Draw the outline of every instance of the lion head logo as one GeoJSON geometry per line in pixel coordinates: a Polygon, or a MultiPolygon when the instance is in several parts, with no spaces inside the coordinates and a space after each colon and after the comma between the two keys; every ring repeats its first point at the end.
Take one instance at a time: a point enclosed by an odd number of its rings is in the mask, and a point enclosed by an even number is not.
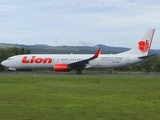
{"type": "Polygon", "coordinates": [[[144,41],[142,41],[138,42],[139,46],[139,50],[145,53],[146,52],[149,50],[150,46],[148,42],[148,40],[144,41]]]}

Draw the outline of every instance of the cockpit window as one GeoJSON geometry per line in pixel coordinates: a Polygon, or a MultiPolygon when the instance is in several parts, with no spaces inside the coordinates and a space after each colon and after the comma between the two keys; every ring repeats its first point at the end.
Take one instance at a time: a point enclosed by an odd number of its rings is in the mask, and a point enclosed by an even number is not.
{"type": "Polygon", "coordinates": [[[14,58],[9,58],[6,60],[14,60],[14,58]]]}

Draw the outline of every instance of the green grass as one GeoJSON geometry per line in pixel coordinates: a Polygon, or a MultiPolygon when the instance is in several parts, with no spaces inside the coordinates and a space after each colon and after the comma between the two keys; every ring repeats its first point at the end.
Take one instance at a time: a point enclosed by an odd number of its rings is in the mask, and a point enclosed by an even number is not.
{"type": "Polygon", "coordinates": [[[60,77],[40,77],[36,76],[30,77],[20,77],[16,76],[12,77],[4,77],[0,76],[0,119],[3,120],[67,120],[156,120],[160,119],[160,78],[127,78],[119,77],[121,78],[111,77],[88,77],[84,76],[60,77]]]}

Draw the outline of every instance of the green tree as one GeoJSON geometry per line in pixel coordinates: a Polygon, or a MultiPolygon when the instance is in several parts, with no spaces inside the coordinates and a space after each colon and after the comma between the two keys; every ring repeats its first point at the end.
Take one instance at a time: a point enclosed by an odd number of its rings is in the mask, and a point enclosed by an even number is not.
{"type": "Polygon", "coordinates": [[[22,47],[20,50],[19,54],[25,54],[25,49],[22,47]]]}
{"type": "Polygon", "coordinates": [[[20,50],[19,48],[13,47],[12,48],[8,48],[7,51],[7,52],[9,55],[10,56],[14,55],[18,55],[20,50]]]}
{"type": "Polygon", "coordinates": [[[28,49],[26,49],[25,52],[25,54],[30,54],[30,50],[28,49]]]}
{"type": "MultiPolygon", "coordinates": [[[[5,49],[0,49],[0,63],[4,60],[8,58],[7,50],[5,49]]],[[[0,69],[1,71],[5,69],[4,68],[1,64],[0,66],[0,69]]]]}

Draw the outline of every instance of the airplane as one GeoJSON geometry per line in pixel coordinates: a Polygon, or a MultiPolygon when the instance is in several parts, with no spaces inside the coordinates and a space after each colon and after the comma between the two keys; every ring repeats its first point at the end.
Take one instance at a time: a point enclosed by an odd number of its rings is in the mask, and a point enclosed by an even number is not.
{"type": "Polygon", "coordinates": [[[53,69],[54,71],[58,71],[62,72],[63,71],[67,71],[76,70],[76,74],[81,74],[81,71],[87,69],[99,69],[103,68],[107,69],[111,69],[128,66],[135,64],[138,64],[149,60],[152,55],[148,54],[150,53],[150,49],[152,42],[155,30],[156,29],[149,29],[139,41],[129,50],[121,53],[115,54],[101,54],[101,51],[102,47],[98,48],[94,55],[90,54],[32,54],[16,55],[8,58],[8,59],[1,62],[1,65],[5,66],[8,70],[12,70],[16,72],[17,74],[17,70],[42,69],[53,69]]]}

